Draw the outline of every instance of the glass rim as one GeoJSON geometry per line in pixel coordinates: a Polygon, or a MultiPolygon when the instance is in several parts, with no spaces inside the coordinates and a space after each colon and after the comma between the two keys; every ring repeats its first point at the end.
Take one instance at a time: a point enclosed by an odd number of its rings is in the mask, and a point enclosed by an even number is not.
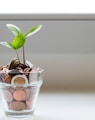
{"type": "Polygon", "coordinates": [[[37,80],[39,81],[29,83],[26,85],[21,85],[23,86],[19,85],[21,86],[15,86],[17,85],[10,84],[3,82],[0,83],[0,88],[10,87],[15,88],[23,88],[21,89],[28,87],[32,87],[39,86],[40,88],[41,84],[42,86],[43,80],[37,80]]]}
{"type": "MultiPolygon", "coordinates": [[[[36,86],[41,86],[43,82],[43,79],[39,79],[30,83],[17,85],[13,84],[6,83],[4,82],[0,82],[0,88],[4,87],[8,87],[19,88],[17,87],[21,88],[20,87],[22,88],[36,86]]],[[[23,76],[23,75],[27,78],[25,74],[31,74],[29,75],[36,74],[41,74],[45,71],[44,70],[40,68],[40,70],[38,71],[36,71],[24,72],[23,71],[21,75],[18,74],[13,77],[18,76],[23,76]]],[[[3,71],[2,73],[4,74],[3,71]]],[[[6,73],[6,72],[5,71],[5,73],[6,73]]]]}

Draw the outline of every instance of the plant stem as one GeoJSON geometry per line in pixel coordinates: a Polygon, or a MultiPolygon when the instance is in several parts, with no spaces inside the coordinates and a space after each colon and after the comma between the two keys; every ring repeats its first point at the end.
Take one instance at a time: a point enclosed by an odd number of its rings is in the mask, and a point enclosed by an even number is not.
{"type": "Polygon", "coordinates": [[[19,61],[20,61],[18,53],[17,49],[16,51],[15,49],[17,57],[19,61]]]}
{"type": "Polygon", "coordinates": [[[24,45],[23,48],[23,64],[25,64],[25,56],[24,45]]]}

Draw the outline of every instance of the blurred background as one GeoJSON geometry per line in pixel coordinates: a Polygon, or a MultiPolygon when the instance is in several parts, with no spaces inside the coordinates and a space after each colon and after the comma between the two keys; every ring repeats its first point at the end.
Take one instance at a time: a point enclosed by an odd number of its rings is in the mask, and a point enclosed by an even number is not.
{"type": "MultiPolygon", "coordinates": [[[[10,30],[6,26],[6,24],[13,24],[21,28],[25,34],[27,30],[36,25],[42,25],[42,29],[37,33],[27,39],[25,46],[25,53],[26,59],[30,61],[35,65],[41,67],[44,71],[44,79],[43,84],[41,88],[41,94],[39,95],[39,99],[37,105],[34,118],[37,120],[60,120],[95,120],[95,14],[87,14],[90,12],[95,13],[95,7],[93,3],[93,7],[90,6],[89,2],[82,1],[83,4],[80,3],[81,0],[78,2],[75,0],[68,2],[68,0],[66,2],[66,4],[62,4],[63,0],[60,3],[59,0],[54,7],[55,1],[53,1],[51,7],[50,5],[51,1],[48,3],[48,7],[45,0],[44,2],[48,11],[57,9],[54,14],[44,14],[45,10],[45,6],[41,7],[43,12],[43,14],[39,14],[41,9],[35,9],[36,4],[39,6],[38,1],[35,0],[35,5],[33,5],[34,10],[37,10],[36,14],[32,14],[31,10],[32,12],[30,1],[27,9],[25,9],[27,0],[24,4],[23,9],[21,9],[21,5],[19,4],[18,10],[16,6],[20,1],[17,0],[16,3],[13,1],[9,2],[15,4],[9,7],[5,0],[3,0],[4,4],[0,6],[4,10],[8,10],[4,8],[10,7],[9,8],[7,14],[0,14],[0,41],[12,41],[14,37],[10,30]],[[57,8],[59,2],[62,7],[57,8]],[[21,11],[23,13],[16,14],[17,11],[21,11]],[[16,8],[16,12],[10,9],[16,8]],[[81,12],[82,10],[85,13],[86,10],[86,15],[81,12]],[[77,9],[77,14],[75,14],[75,9],[77,9]],[[67,10],[69,10],[67,14],[64,14],[67,10]],[[60,13],[61,8],[63,8],[61,14],[60,13]],[[88,9],[84,9],[85,5],[88,9]],[[59,12],[58,15],[56,12],[59,12]],[[51,9],[49,8],[49,5],[51,9]],[[5,4],[6,3],[6,7],[5,4]]],[[[5,65],[9,63],[12,59],[16,57],[15,51],[0,45],[0,64],[5,65]]],[[[3,107],[0,101],[0,120],[5,119],[3,120],[8,120],[8,118],[4,116],[2,109],[3,107]]],[[[22,50],[23,49],[19,49],[19,54],[22,61],[22,50]]]]}
{"type": "MultiPolygon", "coordinates": [[[[41,24],[42,25],[42,29],[37,33],[27,39],[26,43],[25,48],[26,59],[30,60],[32,63],[44,69],[44,83],[42,87],[42,91],[91,91],[95,90],[95,19],[95,15],[88,14],[88,15],[78,15],[50,14],[46,15],[42,14],[36,15],[30,14],[14,15],[10,14],[2,15],[1,13],[0,22],[0,42],[3,41],[12,41],[14,36],[13,35],[6,26],[6,24],[12,24],[16,25],[22,29],[24,33],[25,32],[33,26],[41,24]]],[[[1,65],[5,65],[9,63],[12,58],[16,57],[15,52],[12,50],[3,46],[0,46],[0,63],[1,65]]],[[[19,50],[19,54],[22,58],[22,49],[19,50]]]]}

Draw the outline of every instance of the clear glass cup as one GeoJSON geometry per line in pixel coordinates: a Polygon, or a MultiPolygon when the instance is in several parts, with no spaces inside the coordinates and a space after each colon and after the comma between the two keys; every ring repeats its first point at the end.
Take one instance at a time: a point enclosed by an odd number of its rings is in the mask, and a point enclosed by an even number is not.
{"type": "Polygon", "coordinates": [[[28,79],[29,81],[27,82],[27,78],[24,77],[26,76],[20,75],[16,75],[16,76],[12,78],[12,82],[14,83],[10,84],[4,83],[4,82],[0,84],[1,92],[1,98],[4,111],[6,115],[10,117],[14,117],[23,118],[33,116],[33,114],[35,110],[36,102],[39,94],[40,88],[43,82],[43,71],[41,68],[40,71],[35,71],[27,73],[29,74],[29,79],[28,79]],[[26,81],[23,82],[26,82],[25,84],[21,84],[21,82],[18,86],[16,83],[18,79],[19,80],[20,79],[26,79],[26,81]]]}

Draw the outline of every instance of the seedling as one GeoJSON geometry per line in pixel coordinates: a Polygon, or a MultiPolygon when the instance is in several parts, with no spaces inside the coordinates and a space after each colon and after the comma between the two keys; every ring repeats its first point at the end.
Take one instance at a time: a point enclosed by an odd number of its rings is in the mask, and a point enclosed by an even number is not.
{"type": "Polygon", "coordinates": [[[12,49],[15,50],[18,60],[20,61],[18,53],[18,49],[22,47],[23,49],[23,62],[25,65],[25,54],[24,45],[26,41],[26,39],[40,30],[42,26],[40,25],[35,26],[30,29],[24,34],[19,27],[16,26],[12,24],[6,24],[6,25],[11,32],[16,36],[14,37],[12,42],[0,42],[0,44],[12,49]]]}

